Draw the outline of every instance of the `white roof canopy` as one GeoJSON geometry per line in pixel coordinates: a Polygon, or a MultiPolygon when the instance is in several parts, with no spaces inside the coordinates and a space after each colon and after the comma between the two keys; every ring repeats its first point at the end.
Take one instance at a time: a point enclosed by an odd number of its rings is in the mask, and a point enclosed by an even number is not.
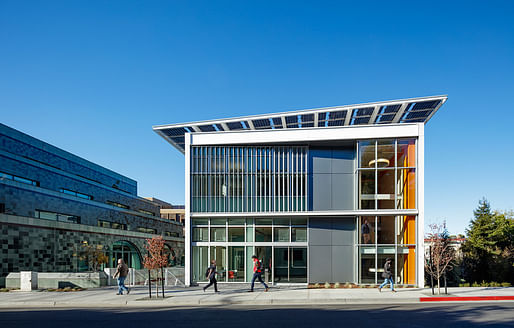
{"type": "Polygon", "coordinates": [[[312,128],[329,128],[362,125],[378,125],[427,122],[447,99],[447,95],[439,96],[425,97],[351,105],[292,111],[272,114],[266,114],[224,119],[154,126],[153,130],[184,154],[184,133],[205,133],[247,130],[301,129],[312,128]]]}

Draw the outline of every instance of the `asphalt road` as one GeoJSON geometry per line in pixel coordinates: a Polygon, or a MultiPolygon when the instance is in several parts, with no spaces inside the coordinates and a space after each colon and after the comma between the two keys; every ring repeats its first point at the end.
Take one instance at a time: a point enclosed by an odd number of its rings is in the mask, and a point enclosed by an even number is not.
{"type": "Polygon", "coordinates": [[[156,309],[152,308],[94,309],[0,309],[0,328],[13,327],[19,328],[26,327],[36,328],[57,327],[117,327],[127,328],[134,327],[192,327],[236,327],[241,328],[256,327],[260,328],[277,327],[285,328],[290,327],[375,327],[379,328],[392,327],[514,327],[514,302],[497,303],[474,303],[458,304],[452,303],[396,305],[350,305],[311,307],[235,306],[177,308],[156,309]]]}

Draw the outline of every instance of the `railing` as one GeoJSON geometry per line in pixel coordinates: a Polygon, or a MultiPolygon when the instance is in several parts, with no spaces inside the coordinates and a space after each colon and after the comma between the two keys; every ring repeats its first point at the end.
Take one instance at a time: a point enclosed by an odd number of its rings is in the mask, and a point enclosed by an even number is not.
{"type": "MultiPolygon", "coordinates": [[[[171,267],[169,268],[164,268],[164,283],[166,287],[181,286],[185,286],[184,281],[184,267],[171,267]]],[[[148,270],[144,269],[134,269],[130,268],[128,275],[125,281],[125,285],[132,287],[137,286],[148,286],[149,282],[148,274],[148,270]]],[[[110,285],[116,285],[116,279],[112,277],[116,270],[115,268],[107,268],[103,270],[107,273],[109,278],[107,284],[110,285]]],[[[158,276],[153,272],[150,283],[153,285],[157,284],[157,282],[161,283],[161,274],[159,270],[158,276]]]]}

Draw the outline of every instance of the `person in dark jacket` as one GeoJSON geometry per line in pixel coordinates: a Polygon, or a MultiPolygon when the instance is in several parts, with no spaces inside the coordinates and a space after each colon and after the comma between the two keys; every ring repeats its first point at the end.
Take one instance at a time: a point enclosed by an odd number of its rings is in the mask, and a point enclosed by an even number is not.
{"type": "Polygon", "coordinates": [[[384,265],[384,271],[381,276],[385,279],[383,283],[378,287],[379,293],[383,287],[389,283],[391,284],[391,290],[392,292],[396,292],[394,288],[393,276],[391,270],[391,262],[392,262],[391,258],[387,258],[384,265]]]}
{"type": "Polygon", "coordinates": [[[211,285],[215,285],[214,286],[215,293],[218,293],[216,275],[217,274],[216,267],[216,261],[212,259],[211,264],[207,270],[206,276],[209,280],[209,284],[204,287],[203,288],[204,293],[208,287],[209,288],[211,285]]]}
{"type": "Polygon", "coordinates": [[[128,295],[130,291],[124,284],[124,282],[128,274],[129,270],[128,266],[124,263],[123,259],[119,258],[121,259],[118,259],[118,265],[116,271],[113,278],[117,278],[118,287],[118,291],[117,295],[123,295],[123,290],[127,290],[126,291],[128,295]]]}
{"type": "Polygon", "coordinates": [[[253,254],[252,259],[254,263],[254,270],[253,268],[254,273],[251,284],[251,290],[249,290],[249,292],[253,292],[254,290],[254,286],[255,280],[259,280],[263,285],[265,288],[266,293],[269,289],[267,285],[263,280],[262,278],[263,268],[262,262],[258,260],[257,256],[253,254]]]}

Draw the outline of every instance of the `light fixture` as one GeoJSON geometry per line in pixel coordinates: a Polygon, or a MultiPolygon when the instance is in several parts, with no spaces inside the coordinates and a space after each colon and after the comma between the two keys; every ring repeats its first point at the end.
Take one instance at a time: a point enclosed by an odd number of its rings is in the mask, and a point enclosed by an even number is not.
{"type": "Polygon", "coordinates": [[[390,163],[390,162],[388,159],[384,158],[377,158],[379,159],[374,160],[376,159],[371,160],[368,165],[370,166],[368,167],[374,167],[376,162],[378,168],[388,167],[390,163]]]}

